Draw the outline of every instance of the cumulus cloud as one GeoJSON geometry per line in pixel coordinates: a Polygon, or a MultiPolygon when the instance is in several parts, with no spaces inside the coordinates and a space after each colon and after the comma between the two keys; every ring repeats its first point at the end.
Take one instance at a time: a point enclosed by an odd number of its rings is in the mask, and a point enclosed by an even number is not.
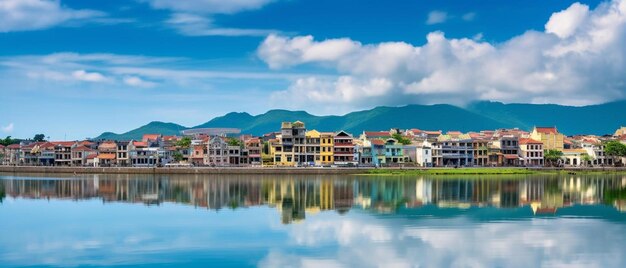
{"type": "Polygon", "coordinates": [[[72,73],[72,77],[77,80],[81,81],[92,82],[102,82],[108,80],[105,76],[100,73],[96,72],[88,72],[84,70],[77,70],[73,72],[72,73]]]}
{"type": "Polygon", "coordinates": [[[135,87],[150,88],[156,86],[157,84],[153,82],[149,81],[147,81],[139,77],[135,76],[128,76],[123,79],[124,83],[127,85],[135,87]]]}
{"type": "Polygon", "coordinates": [[[443,23],[448,19],[448,15],[447,12],[435,10],[430,12],[429,11],[426,22],[427,25],[431,25],[443,23]]]}
{"type": "Polygon", "coordinates": [[[544,32],[529,31],[498,44],[485,43],[481,38],[448,38],[441,32],[428,33],[425,45],[417,46],[402,42],[387,42],[375,44],[365,44],[346,38],[317,41],[311,36],[288,37],[272,34],[260,44],[257,55],[271,68],[280,69],[306,64],[332,70],[339,75],[334,81],[307,77],[295,80],[289,88],[273,95],[276,105],[289,106],[297,102],[325,103],[330,99],[357,108],[362,108],[373,102],[380,104],[395,105],[413,102],[462,104],[475,100],[494,100],[506,102],[551,103],[575,105],[595,104],[624,98],[626,94],[626,63],[623,59],[626,55],[626,0],[615,0],[600,5],[593,11],[583,4],[575,3],[566,10],[552,14],[544,32]]]}
{"type": "Polygon", "coordinates": [[[573,3],[570,7],[563,11],[552,14],[549,20],[545,26],[546,32],[553,33],[562,38],[566,38],[572,35],[581,25],[587,18],[589,11],[589,7],[585,5],[578,3],[573,3]]]}
{"type": "Polygon", "coordinates": [[[14,128],[14,123],[10,123],[6,126],[4,126],[0,129],[2,129],[2,132],[6,133],[10,133],[13,132],[14,128]]]}
{"type": "Polygon", "coordinates": [[[0,32],[26,31],[44,29],[69,22],[78,21],[94,18],[102,17],[106,14],[98,11],[88,10],[78,10],[72,9],[62,6],[59,0],[4,0],[0,2],[0,32]]]}
{"type": "Polygon", "coordinates": [[[503,266],[512,267],[572,266],[595,267],[623,267],[625,258],[602,258],[598,256],[622,256],[624,249],[619,246],[622,237],[614,237],[623,231],[624,225],[593,219],[574,219],[570,218],[550,219],[534,219],[526,221],[490,222],[475,222],[465,217],[419,219],[411,217],[410,222],[402,219],[378,219],[374,217],[366,217],[358,220],[328,219],[309,219],[300,225],[292,227],[289,232],[290,240],[300,247],[314,248],[331,245],[338,247],[330,253],[314,253],[300,254],[292,252],[288,253],[277,250],[272,251],[259,263],[259,267],[275,267],[286,266],[305,267],[310,261],[318,260],[333,267],[495,267],[503,266]]]}

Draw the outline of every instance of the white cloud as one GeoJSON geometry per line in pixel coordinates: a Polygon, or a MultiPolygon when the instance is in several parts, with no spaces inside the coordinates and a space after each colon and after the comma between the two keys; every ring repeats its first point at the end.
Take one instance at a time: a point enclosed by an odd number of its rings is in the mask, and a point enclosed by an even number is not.
{"type": "Polygon", "coordinates": [[[173,0],[143,0],[149,3],[154,9],[163,9],[173,11],[169,19],[164,22],[167,26],[176,30],[181,34],[189,36],[264,36],[277,31],[269,29],[250,29],[244,28],[222,27],[215,24],[213,16],[216,14],[233,14],[245,11],[256,10],[274,1],[272,0],[231,0],[227,1],[217,0],[189,0],[185,1],[173,0]]]}
{"type": "Polygon", "coordinates": [[[624,258],[604,258],[600,256],[623,256],[624,248],[619,245],[622,238],[623,225],[595,219],[576,219],[570,218],[548,219],[533,219],[493,223],[472,220],[462,216],[443,219],[423,217],[384,219],[353,214],[350,219],[324,218],[315,217],[289,229],[289,237],[298,247],[317,248],[332,245],[337,247],[330,253],[309,251],[305,254],[273,250],[257,264],[261,267],[280,267],[285,266],[304,267],[310,261],[317,260],[334,267],[532,267],[624,267],[624,258]]]}
{"type": "Polygon", "coordinates": [[[0,32],[26,31],[44,29],[59,25],[65,23],[79,21],[94,18],[102,17],[106,14],[98,11],[88,10],[78,10],[72,9],[62,6],[59,0],[2,0],[0,3],[0,32]]]}
{"type": "Polygon", "coordinates": [[[107,80],[107,78],[103,75],[97,72],[88,72],[84,70],[77,70],[73,72],[72,73],[72,77],[77,80],[81,81],[92,82],[103,82],[107,80]]]}
{"type": "Polygon", "coordinates": [[[426,22],[426,24],[431,25],[443,23],[448,19],[448,15],[447,12],[435,10],[430,12],[429,13],[426,22]]]}
{"type": "Polygon", "coordinates": [[[225,28],[214,25],[212,18],[204,16],[186,13],[175,13],[165,22],[171,27],[175,29],[181,34],[189,36],[266,36],[273,32],[278,32],[274,30],[258,29],[229,28],[225,28]]]}
{"type": "Polygon", "coordinates": [[[127,85],[135,87],[150,88],[156,86],[157,84],[153,82],[144,80],[142,78],[135,76],[128,76],[123,79],[124,83],[127,85]]]}
{"type": "Polygon", "coordinates": [[[13,132],[14,128],[14,123],[10,123],[6,126],[4,126],[0,129],[2,129],[2,132],[6,133],[10,133],[13,132]]]}
{"type": "Polygon", "coordinates": [[[311,36],[286,37],[278,35],[270,35],[261,44],[257,52],[259,57],[275,70],[305,64],[317,64],[318,68],[334,70],[340,78],[334,80],[305,77],[295,80],[287,90],[272,95],[279,106],[296,103],[344,103],[342,107],[365,108],[374,105],[396,105],[414,102],[463,104],[475,100],[494,100],[506,102],[551,103],[582,105],[611,101],[626,98],[626,61],[620,60],[626,58],[626,0],[615,0],[600,5],[594,10],[588,11],[588,7],[577,3],[567,9],[552,16],[544,32],[529,31],[498,44],[492,44],[482,41],[482,36],[478,35],[473,38],[446,38],[442,32],[429,33],[425,45],[417,46],[402,42],[388,42],[376,44],[363,44],[346,38],[317,41],[311,36]],[[385,82],[381,84],[371,83],[372,79],[385,82]],[[348,81],[347,85],[358,85],[338,87],[348,81]]]}
{"type": "Polygon", "coordinates": [[[570,7],[563,11],[552,14],[549,20],[545,26],[546,32],[553,33],[562,38],[566,38],[572,35],[581,24],[587,19],[589,11],[589,7],[585,5],[578,3],[573,3],[570,7]]]}
{"type": "Polygon", "coordinates": [[[265,5],[270,3],[274,0],[230,0],[226,1],[222,0],[188,0],[184,1],[176,0],[146,0],[153,8],[160,9],[166,9],[178,12],[210,14],[231,14],[243,11],[259,9],[265,5]]]}
{"type": "Polygon", "coordinates": [[[462,17],[463,20],[466,21],[473,21],[475,19],[476,15],[476,13],[474,12],[469,12],[465,14],[462,17]]]}

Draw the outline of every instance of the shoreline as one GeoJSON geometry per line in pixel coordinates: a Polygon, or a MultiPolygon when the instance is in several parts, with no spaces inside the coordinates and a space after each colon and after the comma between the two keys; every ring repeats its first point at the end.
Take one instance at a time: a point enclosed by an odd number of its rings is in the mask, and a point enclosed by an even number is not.
{"type": "Polygon", "coordinates": [[[513,167],[486,167],[448,168],[419,168],[415,167],[393,168],[325,168],[309,167],[305,168],[283,167],[166,167],[154,168],[132,167],[46,167],[24,166],[0,166],[0,173],[9,173],[72,174],[166,174],[237,174],[263,175],[274,174],[299,175],[388,175],[392,176],[399,175],[514,175],[580,173],[607,174],[626,174],[626,167],[579,168],[535,168],[513,167]]]}

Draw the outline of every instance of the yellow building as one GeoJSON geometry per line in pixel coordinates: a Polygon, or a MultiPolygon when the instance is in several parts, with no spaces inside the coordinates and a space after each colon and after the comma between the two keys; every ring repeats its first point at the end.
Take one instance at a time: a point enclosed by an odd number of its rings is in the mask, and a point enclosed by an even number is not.
{"type": "Polygon", "coordinates": [[[564,148],[564,135],[558,132],[557,127],[535,127],[531,134],[531,138],[535,140],[543,142],[543,150],[549,150],[554,149],[562,151],[564,148]]]}
{"type": "Polygon", "coordinates": [[[321,137],[321,133],[315,130],[311,130],[306,132],[306,142],[305,149],[306,161],[308,164],[312,164],[316,166],[321,166],[321,158],[320,153],[321,149],[320,142],[321,137]]]}
{"type": "Polygon", "coordinates": [[[334,152],[333,154],[334,146],[334,133],[332,132],[323,132],[321,133],[320,134],[320,160],[322,165],[332,165],[334,162],[334,152]]]}

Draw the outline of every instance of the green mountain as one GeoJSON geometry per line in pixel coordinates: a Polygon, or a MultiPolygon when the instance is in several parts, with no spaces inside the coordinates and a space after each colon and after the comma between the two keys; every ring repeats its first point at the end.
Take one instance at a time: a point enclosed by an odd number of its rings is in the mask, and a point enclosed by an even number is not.
{"type": "Polygon", "coordinates": [[[155,121],[148,124],[122,134],[118,134],[110,132],[104,132],[99,136],[94,139],[99,140],[141,140],[144,134],[152,134],[157,133],[165,135],[180,135],[180,131],[188,128],[174,123],[168,123],[155,121]]]}
{"type": "MultiPolygon", "coordinates": [[[[258,135],[279,130],[281,121],[304,121],[308,129],[316,129],[320,131],[331,131],[344,130],[356,134],[366,130],[386,130],[392,128],[416,128],[428,130],[440,130],[477,131],[485,129],[510,128],[516,127],[529,130],[534,126],[557,126],[560,131],[566,134],[610,134],[621,125],[626,125],[626,117],[623,112],[626,108],[626,100],[604,104],[579,107],[554,105],[516,104],[505,104],[497,102],[475,102],[463,108],[445,104],[433,105],[410,105],[399,107],[378,107],[374,109],[354,112],[341,116],[316,116],[303,111],[271,110],[263,114],[254,116],[247,113],[230,113],[194,127],[199,128],[228,127],[241,129],[243,133],[258,135]]],[[[164,135],[174,135],[187,128],[173,123],[153,122],[149,124],[122,134],[104,133],[96,139],[114,139],[118,140],[139,139],[145,133],[160,133],[164,135]]]]}
{"type": "Polygon", "coordinates": [[[465,109],[502,123],[508,123],[516,126],[522,129],[531,129],[535,126],[557,126],[560,132],[570,135],[579,134],[594,134],[598,135],[611,134],[619,127],[626,124],[626,101],[618,101],[603,104],[578,107],[549,104],[538,105],[536,104],[504,104],[497,102],[477,102],[470,105],[465,109]]]}

